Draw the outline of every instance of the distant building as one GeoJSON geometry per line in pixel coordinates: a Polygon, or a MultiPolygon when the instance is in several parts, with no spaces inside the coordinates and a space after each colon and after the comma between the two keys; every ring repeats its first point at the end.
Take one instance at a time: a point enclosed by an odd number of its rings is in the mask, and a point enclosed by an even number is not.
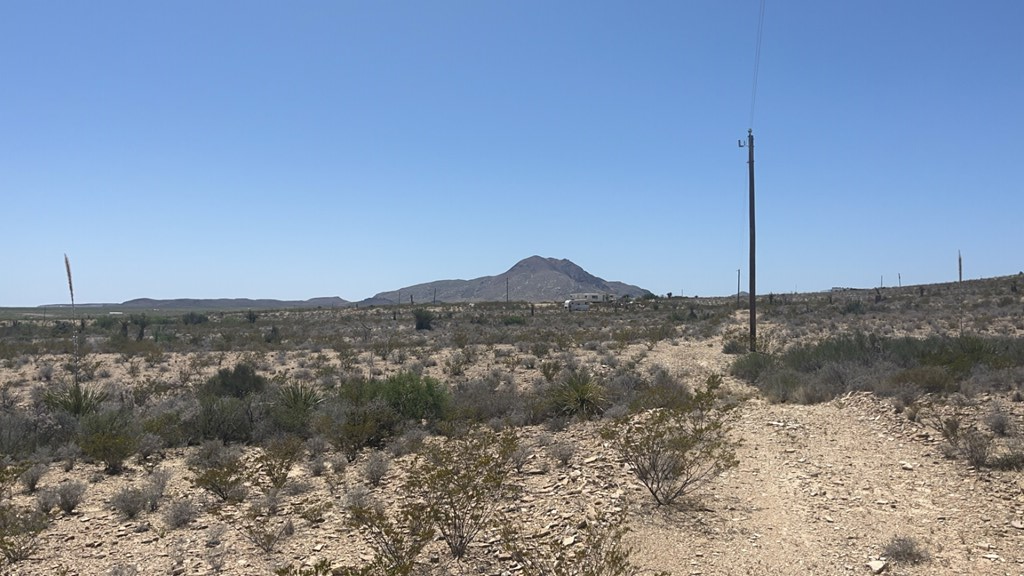
{"type": "Polygon", "coordinates": [[[570,300],[586,302],[606,302],[613,301],[617,298],[612,294],[602,293],[570,293],[570,300]]]}

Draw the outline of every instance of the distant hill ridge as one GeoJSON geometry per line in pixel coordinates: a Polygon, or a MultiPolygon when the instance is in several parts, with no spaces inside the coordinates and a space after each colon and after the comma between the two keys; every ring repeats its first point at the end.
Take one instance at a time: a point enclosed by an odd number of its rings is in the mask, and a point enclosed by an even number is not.
{"type": "Polygon", "coordinates": [[[119,305],[126,308],[170,309],[168,310],[192,310],[207,309],[214,310],[237,309],[258,309],[336,307],[350,306],[351,302],[338,297],[321,297],[305,300],[286,300],[235,298],[207,299],[168,299],[164,300],[144,298],[135,299],[124,302],[119,305]]]}
{"type": "MultiPolygon", "coordinates": [[[[439,280],[379,293],[373,297],[356,303],[337,297],[324,297],[301,300],[252,299],[244,298],[196,299],[185,298],[175,299],[138,298],[118,304],[78,304],[82,307],[106,307],[130,309],[154,309],[175,311],[310,308],[323,308],[397,304],[443,302],[453,303],[466,302],[504,301],[507,295],[510,300],[533,302],[561,301],[568,298],[571,293],[597,292],[623,296],[639,297],[649,294],[647,290],[623,282],[607,281],[593,275],[569,260],[531,256],[520,261],[502,274],[467,280],[439,280]]],[[[63,307],[62,303],[49,307],[63,307]]]]}

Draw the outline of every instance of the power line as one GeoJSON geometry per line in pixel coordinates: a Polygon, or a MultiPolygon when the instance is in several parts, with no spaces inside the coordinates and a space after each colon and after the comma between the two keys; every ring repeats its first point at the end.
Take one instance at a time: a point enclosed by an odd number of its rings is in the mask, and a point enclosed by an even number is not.
{"type": "Polygon", "coordinates": [[[765,11],[766,0],[761,0],[756,43],[755,59],[751,97],[750,120],[748,127],[752,129],[753,124],[757,89],[762,38],[763,27],[765,11]]]}

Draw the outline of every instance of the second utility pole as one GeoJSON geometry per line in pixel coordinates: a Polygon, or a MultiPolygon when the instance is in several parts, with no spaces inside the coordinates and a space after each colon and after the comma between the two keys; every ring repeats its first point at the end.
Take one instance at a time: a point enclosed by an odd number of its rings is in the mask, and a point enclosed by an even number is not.
{"type": "MultiPolygon", "coordinates": [[[[749,233],[750,237],[749,258],[749,284],[750,352],[756,352],[756,247],[755,224],[755,191],[754,168],[754,138],[750,128],[746,145],[748,152],[749,189],[749,233]]],[[[741,140],[740,146],[744,146],[741,140]]]]}

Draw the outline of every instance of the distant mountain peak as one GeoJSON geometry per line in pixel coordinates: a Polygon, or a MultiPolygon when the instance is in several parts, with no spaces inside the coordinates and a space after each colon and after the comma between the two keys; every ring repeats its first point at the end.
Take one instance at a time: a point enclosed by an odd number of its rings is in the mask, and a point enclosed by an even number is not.
{"type": "Polygon", "coordinates": [[[505,272],[495,276],[487,276],[470,280],[440,280],[380,293],[364,302],[369,304],[398,303],[462,302],[510,300],[536,302],[565,300],[571,293],[584,292],[598,292],[612,294],[616,296],[641,296],[650,292],[639,287],[619,282],[609,282],[591,274],[568,259],[559,259],[534,255],[519,261],[505,272]]]}

